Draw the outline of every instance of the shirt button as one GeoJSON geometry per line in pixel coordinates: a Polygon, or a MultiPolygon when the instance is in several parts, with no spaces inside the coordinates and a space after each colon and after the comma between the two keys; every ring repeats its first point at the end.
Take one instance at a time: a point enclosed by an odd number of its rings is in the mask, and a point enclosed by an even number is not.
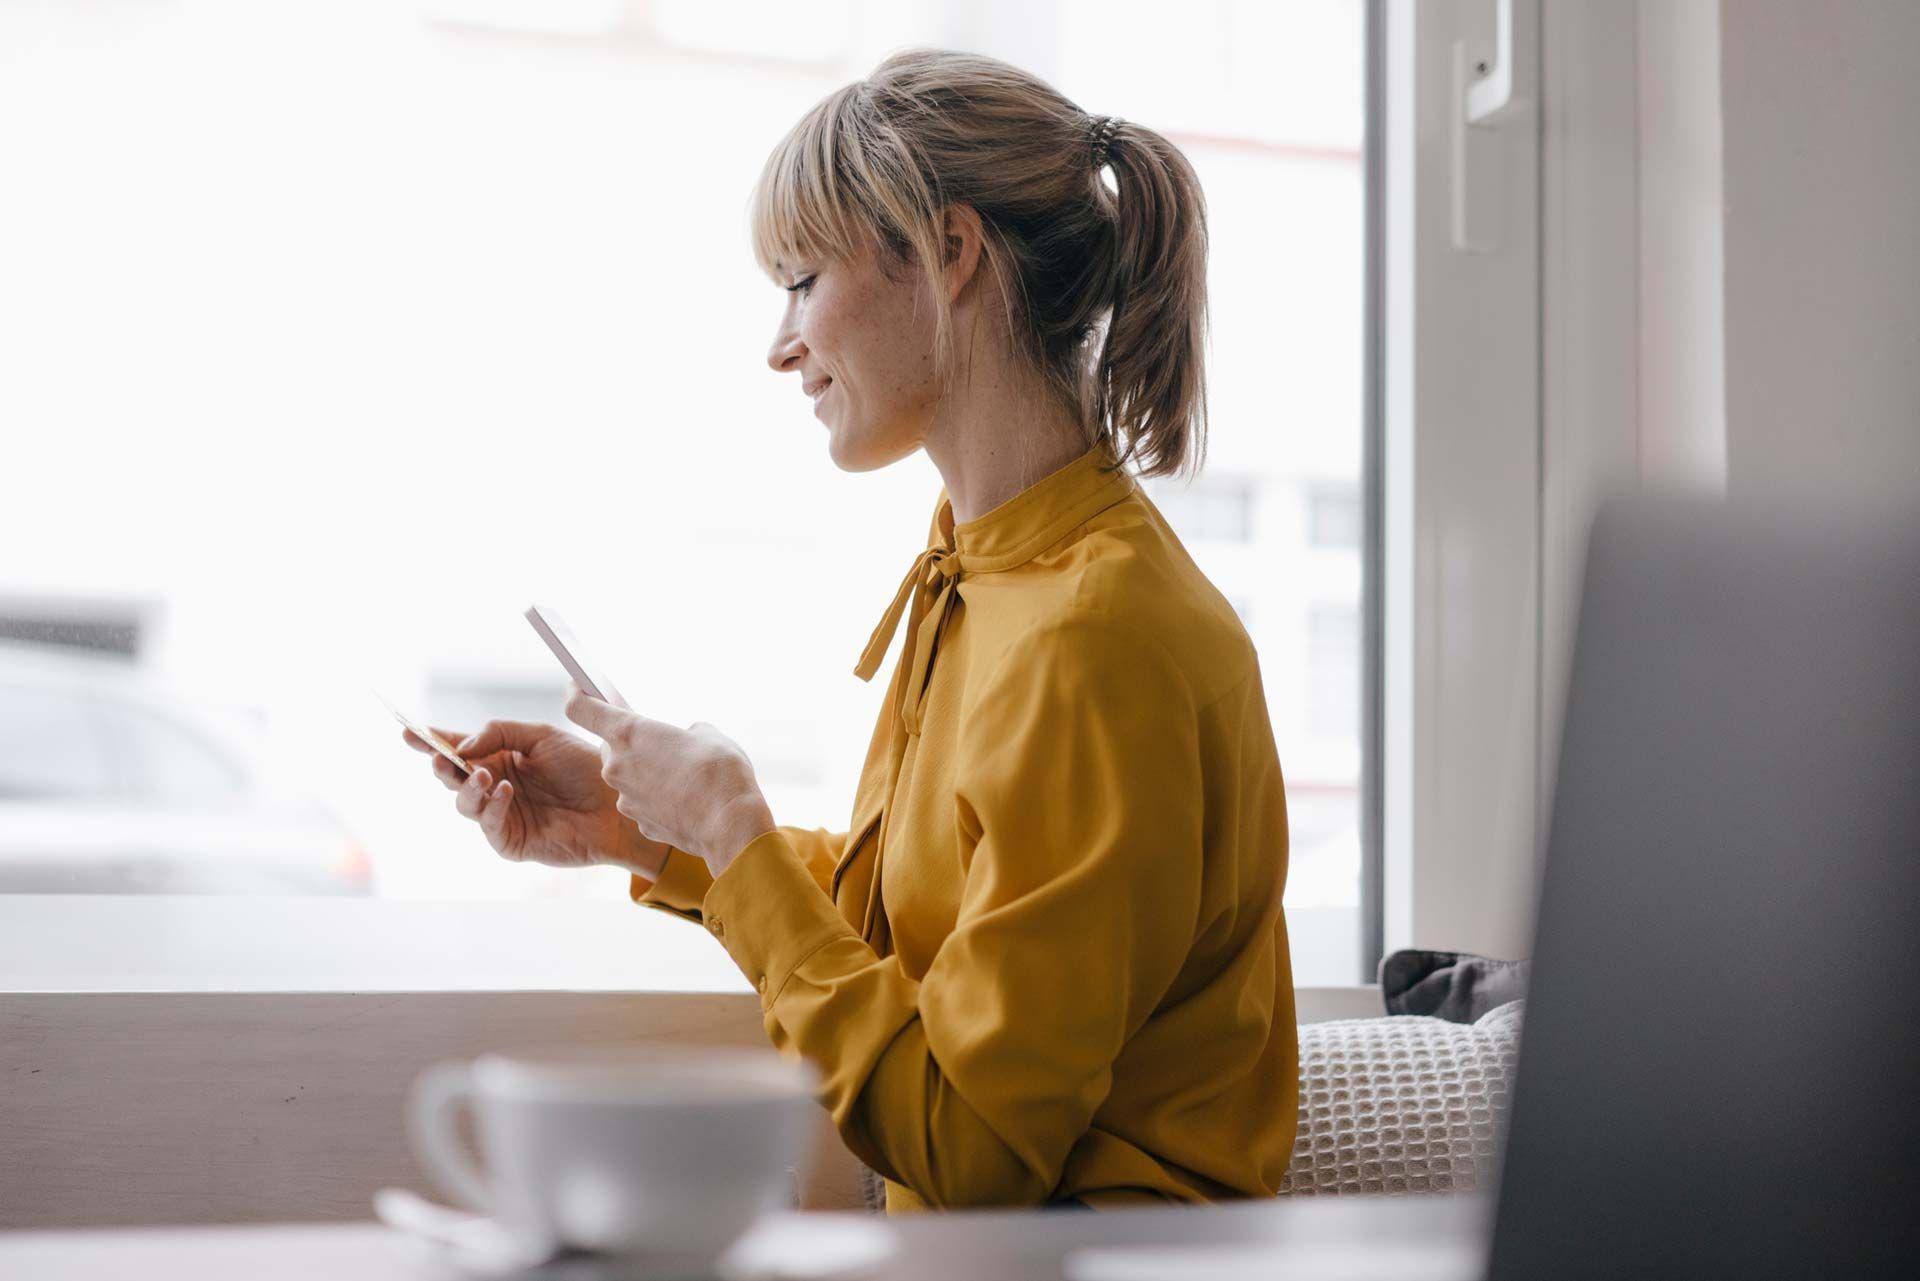
{"type": "Polygon", "coordinates": [[[707,924],[710,931],[716,938],[724,938],[724,929],[722,920],[716,916],[707,918],[707,924]]]}
{"type": "Polygon", "coordinates": [[[768,987],[768,983],[764,974],[759,979],[757,984],[759,993],[764,997],[767,993],[768,987]]]}

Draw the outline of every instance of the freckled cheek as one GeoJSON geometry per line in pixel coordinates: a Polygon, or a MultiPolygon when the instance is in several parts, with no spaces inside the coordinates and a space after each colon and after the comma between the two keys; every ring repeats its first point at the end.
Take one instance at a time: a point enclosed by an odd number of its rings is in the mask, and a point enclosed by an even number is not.
{"type": "Polygon", "coordinates": [[[816,350],[822,353],[830,365],[829,371],[839,377],[877,374],[894,361],[900,338],[872,315],[824,317],[816,350]]]}
{"type": "Polygon", "coordinates": [[[814,309],[808,318],[803,337],[808,347],[824,356],[835,359],[858,342],[859,321],[843,306],[825,306],[814,309]]]}

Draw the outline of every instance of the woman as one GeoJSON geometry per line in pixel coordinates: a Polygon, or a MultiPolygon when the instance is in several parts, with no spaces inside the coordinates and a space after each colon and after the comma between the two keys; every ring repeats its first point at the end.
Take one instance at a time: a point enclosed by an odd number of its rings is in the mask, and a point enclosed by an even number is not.
{"type": "Polygon", "coordinates": [[[437,755],[433,769],[503,857],[565,866],[613,863],[633,872],[632,898],[705,924],[760,991],[771,1041],[820,1069],[823,1100],[851,1150],[888,1179],[888,1207],[1205,1200],[1274,1193],[1288,1163],[1296,1116],[1296,1026],[1281,897],[1287,856],[1286,803],[1254,650],[1232,609],[1196,567],[1133,476],[1173,473],[1201,458],[1206,234],[1201,189],[1183,155],[1158,134],[1078,107],[1011,65],[965,53],[909,49],[818,104],[773,152],[754,194],[753,235],[760,264],[790,295],[768,364],[800,379],[843,470],[871,471],[924,448],[944,479],[928,538],[856,668],[871,678],[904,614],[906,636],[845,833],[778,826],[739,747],[712,726],[670,727],[570,690],[566,716],[605,741],[598,755],[553,726],[494,721],[459,746],[476,768],[468,780],[437,755]]]}

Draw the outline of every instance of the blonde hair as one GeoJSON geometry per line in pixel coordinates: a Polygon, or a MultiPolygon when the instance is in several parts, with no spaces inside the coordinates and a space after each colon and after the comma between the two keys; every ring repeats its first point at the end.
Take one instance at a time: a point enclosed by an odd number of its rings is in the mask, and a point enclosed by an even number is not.
{"type": "Polygon", "coordinates": [[[917,262],[936,306],[936,371],[944,386],[953,368],[953,323],[942,282],[944,211],[951,204],[970,205],[982,219],[984,258],[999,285],[1014,357],[1058,393],[1088,436],[1147,477],[1200,468],[1205,450],[1206,218],[1201,186],[1184,154],[1160,134],[1125,120],[1113,130],[1105,161],[1115,177],[1113,190],[1093,166],[1091,117],[1049,85],[1007,62],[967,52],[911,47],[888,56],[868,77],[831,93],[808,111],[771,153],[751,198],[752,249],[763,271],[780,281],[779,265],[804,260],[847,261],[869,246],[881,249],[881,269],[896,282],[917,262]]]}

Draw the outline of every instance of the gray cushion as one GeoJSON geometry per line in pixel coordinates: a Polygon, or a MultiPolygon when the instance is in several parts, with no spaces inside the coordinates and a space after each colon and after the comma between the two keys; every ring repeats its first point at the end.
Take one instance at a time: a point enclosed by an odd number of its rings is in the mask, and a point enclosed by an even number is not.
{"type": "Polygon", "coordinates": [[[1529,966],[1525,960],[1502,960],[1468,953],[1409,949],[1389,954],[1380,964],[1379,979],[1387,1014],[1429,1016],[1456,1022],[1471,1023],[1497,1007],[1525,996],[1529,966]]]}

